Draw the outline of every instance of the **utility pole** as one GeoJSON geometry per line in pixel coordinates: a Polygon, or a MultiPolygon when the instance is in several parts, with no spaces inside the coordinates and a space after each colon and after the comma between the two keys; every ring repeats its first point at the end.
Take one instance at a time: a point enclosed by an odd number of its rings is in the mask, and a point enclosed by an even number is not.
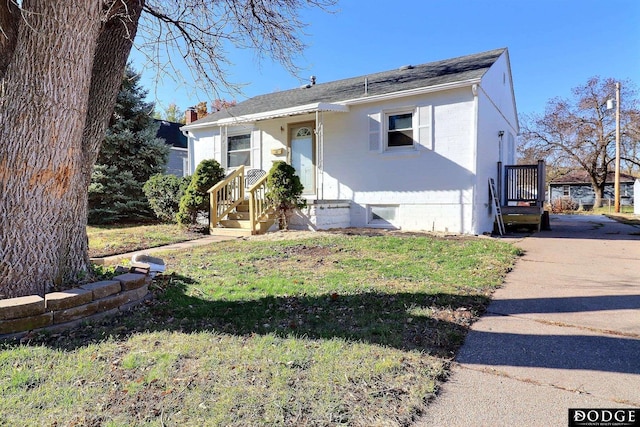
{"type": "Polygon", "coordinates": [[[616,81],[616,130],[615,173],[614,191],[615,195],[615,212],[618,213],[620,212],[620,83],[616,81]]]}

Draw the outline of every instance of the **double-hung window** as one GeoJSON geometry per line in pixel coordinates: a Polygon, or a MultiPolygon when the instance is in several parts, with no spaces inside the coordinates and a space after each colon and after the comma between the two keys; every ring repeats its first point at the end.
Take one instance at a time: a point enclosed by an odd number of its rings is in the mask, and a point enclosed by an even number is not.
{"type": "Polygon", "coordinates": [[[412,152],[417,153],[422,150],[432,150],[432,106],[427,105],[414,107],[404,107],[399,109],[385,110],[368,114],[368,148],[370,152],[412,152]]]}
{"type": "Polygon", "coordinates": [[[401,112],[397,113],[386,113],[386,148],[390,149],[414,146],[414,116],[413,112],[401,112]]]}
{"type": "Polygon", "coordinates": [[[227,154],[227,168],[233,168],[238,167],[242,165],[249,166],[251,165],[251,134],[242,134],[240,135],[236,135],[228,136],[227,141],[228,141],[227,154]]]}

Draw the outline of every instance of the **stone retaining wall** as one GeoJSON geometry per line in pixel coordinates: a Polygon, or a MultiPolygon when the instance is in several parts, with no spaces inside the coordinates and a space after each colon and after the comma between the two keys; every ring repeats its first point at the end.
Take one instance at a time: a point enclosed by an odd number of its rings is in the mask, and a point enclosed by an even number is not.
{"type": "Polygon", "coordinates": [[[77,324],[77,322],[128,309],[147,298],[149,281],[147,274],[133,273],[127,273],[115,277],[111,280],[87,284],[73,289],[46,294],[44,298],[36,295],[0,300],[0,337],[23,333],[39,329],[63,329],[77,324]]]}

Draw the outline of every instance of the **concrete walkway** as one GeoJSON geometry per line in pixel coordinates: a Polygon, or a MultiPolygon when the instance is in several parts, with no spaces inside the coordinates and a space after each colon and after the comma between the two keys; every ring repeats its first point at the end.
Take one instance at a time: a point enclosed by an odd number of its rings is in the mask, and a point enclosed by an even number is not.
{"type": "Polygon", "coordinates": [[[589,408],[640,407],[640,228],[621,224],[602,216],[569,215],[551,217],[552,231],[537,233],[530,237],[512,240],[526,252],[508,276],[504,286],[496,292],[487,314],[475,323],[457,357],[450,378],[417,426],[568,426],[568,408],[589,408]]]}
{"type": "Polygon", "coordinates": [[[152,248],[121,254],[99,258],[92,258],[91,261],[96,264],[101,265],[111,265],[116,264],[123,260],[130,260],[134,255],[141,254],[151,254],[162,251],[181,250],[206,245],[217,242],[238,239],[238,237],[223,235],[210,235],[199,239],[193,240],[152,248]]]}

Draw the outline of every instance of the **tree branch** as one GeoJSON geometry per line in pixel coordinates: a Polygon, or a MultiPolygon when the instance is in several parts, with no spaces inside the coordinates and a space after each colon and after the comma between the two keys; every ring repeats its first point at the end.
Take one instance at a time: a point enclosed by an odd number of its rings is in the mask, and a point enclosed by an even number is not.
{"type": "Polygon", "coordinates": [[[242,82],[231,83],[228,78],[229,56],[227,52],[231,49],[255,49],[258,60],[266,55],[294,74],[300,71],[295,62],[305,47],[302,30],[305,26],[300,17],[301,9],[311,6],[325,9],[336,4],[337,0],[158,0],[146,2],[136,47],[148,60],[147,68],[154,67],[159,81],[168,78],[191,87],[198,86],[210,94],[211,100],[224,97],[220,91],[239,96],[242,82]],[[185,63],[189,68],[185,71],[176,60],[185,63]]]}

